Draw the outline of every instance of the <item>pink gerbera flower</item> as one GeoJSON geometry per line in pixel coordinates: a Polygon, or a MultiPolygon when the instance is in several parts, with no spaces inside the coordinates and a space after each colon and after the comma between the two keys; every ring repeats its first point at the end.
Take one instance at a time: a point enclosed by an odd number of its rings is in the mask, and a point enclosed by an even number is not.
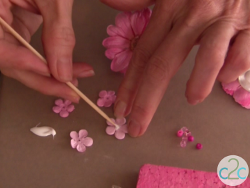
{"type": "Polygon", "coordinates": [[[240,86],[240,85],[237,79],[236,81],[232,82],[228,84],[222,83],[222,86],[225,92],[230,95],[233,96],[234,100],[242,106],[248,109],[250,109],[250,93],[240,86]]]}
{"type": "Polygon", "coordinates": [[[117,72],[121,72],[125,73],[131,59],[134,48],[135,48],[140,37],[144,31],[150,19],[152,11],[148,8],[141,11],[131,12],[123,12],[117,15],[115,22],[115,26],[110,24],[107,29],[107,32],[110,37],[106,38],[103,42],[103,46],[107,48],[105,53],[106,57],[112,60],[111,66],[111,70],[117,72]]]}

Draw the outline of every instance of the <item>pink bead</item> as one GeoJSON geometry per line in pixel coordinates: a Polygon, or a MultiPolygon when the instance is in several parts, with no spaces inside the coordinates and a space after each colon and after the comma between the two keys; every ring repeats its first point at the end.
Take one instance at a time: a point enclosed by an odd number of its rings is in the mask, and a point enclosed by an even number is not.
{"type": "Polygon", "coordinates": [[[185,127],[183,127],[180,129],[184,132],[188,131],[189,130],[185,127]]]}
{"type": "Polygon", "coordinates": [[[180,143],[180,145],[182,148],[186,147],[186,141],[184,140],[183,139],[180,143]]]}
{"type": "Polygon", "coordinates": [[[177,133],[178,138],[179,137],[182,137],[183,133],[182,129],[181,131],[180,129],[177,133]]]}
{"type": "Polygon", "coordinates": [[[197,142],[196,148],[199,150],[203,148],[202,144],[198,143],[197,142]]]}
{"type": "Polygon", "coordinates": [[[191,136],[191,133],[188,129],[184,134],[188,137],[189,136],[191,136]]]}
{"type": "Polygon", "coordinates": [[[194,137],[190,135],[189,137],[188,135],[188,141],[192,142],[193,140],[194,142],[194,137]]]}

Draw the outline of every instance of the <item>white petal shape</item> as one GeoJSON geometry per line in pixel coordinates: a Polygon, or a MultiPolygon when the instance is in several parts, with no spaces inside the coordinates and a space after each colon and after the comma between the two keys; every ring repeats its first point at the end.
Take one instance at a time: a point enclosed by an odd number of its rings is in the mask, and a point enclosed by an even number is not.
{"type": "Polygon", "coordinates": [[[41,127],[34,127],[29,130],[34,133],[34,134],[38,136],[45,137],[51,135],[53,135],[53,138],[56,134],[56,131],[52,128],[50,127],[45,126],[41,127]]]}

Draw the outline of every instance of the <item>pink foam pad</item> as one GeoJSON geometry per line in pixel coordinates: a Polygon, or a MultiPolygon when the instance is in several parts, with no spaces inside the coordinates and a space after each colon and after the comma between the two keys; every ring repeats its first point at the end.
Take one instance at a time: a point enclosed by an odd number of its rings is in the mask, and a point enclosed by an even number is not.
{"type": "MultiPolygon", "coordinates": [[[[216,172],[209,172],[186,169],[173,167],[161,166],[146,164],[140,170],[139,177],[137,185],[137,188],[222,188],[229,187],[222,183],[218,177],[216,172]]],[[[250,179],[248,178],[245,182],[236,188],[250,188],[250,179]]]]}

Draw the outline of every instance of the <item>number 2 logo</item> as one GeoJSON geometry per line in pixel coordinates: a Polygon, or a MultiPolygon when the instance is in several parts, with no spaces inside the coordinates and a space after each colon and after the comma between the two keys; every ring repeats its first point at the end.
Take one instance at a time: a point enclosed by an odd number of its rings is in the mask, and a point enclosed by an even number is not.
{"type": "Polygon", "coordinates": [[[239,168],[239,162],[236,158],[232,158],[228,160],[228,164],[229,163],[233,160],[236,161],[237,165],[235,169],[230,172],[229,172],[227,177],[223,177],[221,174],[223,170],[227,170],[228,172],[228,168],[225,167],[220,169],[219,174],[220,177],[225,180],[228,179],[232,179],[230,180],[236,179],[234,180],[239,179],[246,179],[246,175],[245,177],[241,177],[240,175],[240,171],[242,170],[246,170],[246,168],[244,167],[239,168]],[[229,177],[236,171],[237,171],[237,176],[239,177],[229,177]],[[237,170],[238,168],[238,172],[237,170]]]}

